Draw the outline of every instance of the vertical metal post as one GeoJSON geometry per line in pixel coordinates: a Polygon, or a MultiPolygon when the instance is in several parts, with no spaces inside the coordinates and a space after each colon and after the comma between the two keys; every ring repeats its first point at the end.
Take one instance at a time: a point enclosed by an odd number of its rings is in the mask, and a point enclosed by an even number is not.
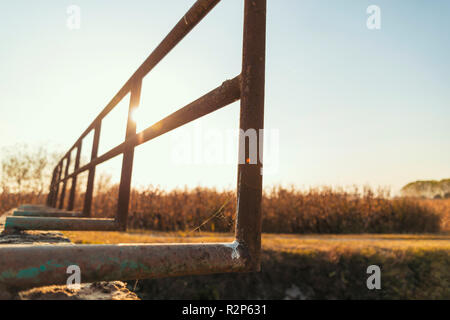
{"type": "Polygon", "coordinates": [[[49,189],[49,193],[47,197],[47,201],[46,203],[48,207],[52,206],[54,193],[55,186],[54,185],[56,177],[56,167],[55,167],[52,174],[52,177],[49,189]]]}
{"type": "Polygon", "coordinates": [[[57,204],[59,191],[61,175],[62,173],[62,161],[61,161],[58,166],[57,173],[58,171],[57,176],[58,177],[56,180],[55,192],[54,195],[52,199],[53,203],[52,202],[52,207],[56,208],[57,204]]]}
{"type": "MultiPolygon", "coordinates": [[[[89,170],[88,178],[85,196],[84,203],[83,211],[83,215],[87,217],[91,215],[91,211],[93,194],[95,175],[96,166],[94,164],[89,170]]],[[[101,127],[101,120],[96,125],[94,131],[94,135],[92,148],[91,155],[91,161],[98,157],[98,150],[100,137],[101,127]]]]}
{"type": "MultiPolygon", "coordinates": [[[[66,189],[67,185],[67,180],[64,180],[61,195],[60,200],[59,209],[63,209],[64,206],[65,194],[66,189]]],[[[70,163],[71,157],[71,153],[69,153],[66,158],[66,162],[64,175],[64,179],[68,176],[70,163]]]]}
{"type": "MultiPolygon", "coordinates": [[[[236,238],[239,243],[247,248],[249,254],[247,267],[249,271],[260,271],[261,233],[262,172],[262,136],[261,132],[264,127],[264,103],[265,81],[265,58],[266,24],[266,0],[245,0],[244,15],[243,56],[241,92],[240,127],[244,132],[255,129],[258,142],[258,159],[253,165],[254,159],[245,158],[245,163],[239,163],[238,168],[237,213],[236,238]]],[[[245,140],[240,142],[240,147],[244,146],[247,151],[248,146],[244,135],[240,134],[240,138],[245,140]]]]}
{"type": "MultiPolygon", "coordinates": [[[[131,186],[132,171],[134,155],[134,146],[131,146],[124,151],[123,156],[121,178],[120,182],[116,221],[118,222],[119,228],[121,230],[126,230],[131,186]]],[[[142,79],[137,79],[133,84],[131,88],[129,109],[125,139],[136,134],[136,123],[133,118],[133,114],[138,107],[140,102],[142,79]]]]}
{"type": "MultiPolygon", "coordinates": [[[[76,174],[72,179],[72,183],[70,193],[68,206],[67,211],[72,211],[74,207],[75,196],[76,192],[77,176],[76,174]]],[[[75,161],[74,172],[78,170],[79,169],[81,153],[82,144],[82,140],[78,143],[76,157],[75,161]]]]}

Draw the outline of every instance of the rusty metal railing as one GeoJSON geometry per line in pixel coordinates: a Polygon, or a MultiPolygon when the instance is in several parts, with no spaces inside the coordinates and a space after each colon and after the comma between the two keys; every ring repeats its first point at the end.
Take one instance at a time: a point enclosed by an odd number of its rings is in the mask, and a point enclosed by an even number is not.
{"type": "MultiPolygon", "coordinates": [[[[5,230],[96,230],[101,231],[126,230],[129,203],[134,152],[135,147],[183,125],[228,105],[240,99],[240,130],[253,129],[257,131],[263,129],[264,109],[266,12],[266,0],[244,0],[244,23],[242,73],[141,132],[136,133],[136,125],[130,116],[139,103],[143,78],[209,13],[220,0],[198,0],[130,78],[63,157],[53,171],[46,207],[18,210],[13,216],[6,219],[5,230]],[[121,154],[123,158],[117,210],[115,219],[90,219],[96,166],[121,154]],[[125,141],[100,156],[98,151],[102,121],[107,114],[130,92],[130,102],[125,141]],[[77,175],[88,171],[88,176],[83,211],[79,213],[73,211],[76,194],[77,175]],[[80,158],[83,139],[93,131],[94,135],[90,162],[80,168],[80,158]],[[76,151],[74,171],[69,174],[71,155],[76,151]],[[64,208],[67,185],[71,181],[67,208],[64,208]]],[[[238,200],[235,230],[236,240],[228,244],[102,245],[0,246],[0,285],[19,287],[64,283],[66,278],[65,270],[70,265],[78,265],[83,273],[83,282],[103,280],[123,280],[236,271],[243,272],[260,270],[262,174],[262,150],[258,150],[259,157],[255,163],[239,163],[237,191],[238,200]]],[[[248,148],[246,138],[241,136],[240,147],[248,148]]],[[[258,141],[257,146],[262,146],[262,141],[258,141]]]]}

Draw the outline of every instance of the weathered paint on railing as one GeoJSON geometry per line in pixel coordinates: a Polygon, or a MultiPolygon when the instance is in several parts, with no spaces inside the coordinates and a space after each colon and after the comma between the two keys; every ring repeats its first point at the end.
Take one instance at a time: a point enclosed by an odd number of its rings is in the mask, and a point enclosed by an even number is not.
{"type": "Polygon", "coordinates": [[[194,275],[216,273],[239,272],[246,270],[245,249],[234,244],[209,243],[211,244],[155,244],[91,245],[54,245],[48,246],[16,245],[0,246],[0,284],[9,288],[19,289],[47,285],[66,284],[68,276],[67,268],[72,265],[78,266],[81,271],[81,281],[85,283],[100,281],[147,279],[165,277],[169,275],[174,276],[194,275]]]}

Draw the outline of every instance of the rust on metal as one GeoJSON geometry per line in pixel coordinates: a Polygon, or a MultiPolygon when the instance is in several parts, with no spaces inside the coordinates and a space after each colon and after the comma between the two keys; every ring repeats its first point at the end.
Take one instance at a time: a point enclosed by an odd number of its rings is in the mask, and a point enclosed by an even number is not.
{"type": "Polygon", "coordinates": [[[135,72],[108,104],[100,113],[82,134],[72,147],[68,152],[72,151],[81,140],[90,133],[101,120],[127,95],[134,80],[143,78],[193,29],[221,0],[197,0],[185,15],[175,26],[170,32],[155,49],[144,62],[135,72]]]}
{"type": "MultiPolygon", "coordinates": [[[[75,197],[77,181],[77,177],[76,175],[72,177],[72,182],[68,205],[67,210],[70,211],[74,209],[75,197]]],[[[77,145],[77,150],[75,162],[74,171],[78,170],[80,165],[81,151],[82,145],[82,141],[77,145]]]]}
{"type": "Polygon", "coordinates": [[[56,284],[66,284],[68,276],[67,268],[72,265],[77,265],[81,269],[81,282],[109,281],[121,279],[126,280],[157,278],[165,277],[169,275],[174,276],[195,275],[216,273],[239,272],[245,269],[244,248],[231,244],[212,243],[208,244],[155,244],[91,245],[56,245],[46,246],[16,245],[0,246],[0,261],[2,262],[0,272],[0,285],[15,288],[24,288],[56,284]]]}
{"type": "Polygon", "coordinates": [[[52,207],[56,207],[57,205],[58,196],[59,192],[59,189],[61,181],[62,167],[61,162],[57,167],[57,175],[56,175],[58,178],[56,180],[54,188],[54,194],[52,198],[52,207]]]}
{"type": "Polygon", "coordinates": [[[46,205],[40,205],[32,204],[34,205],[27,204],[23,204],[25,205],[20,205],[18,208],[18,210],[38,210],[50,208],[46,205]]]}
{"type": "MultiPolygon", "coordinates": [[[[262,175],[262,157],[263,135],[259,133],[264,127],[264,103],[265,81],[266,2],[266,0],[252,1],[246,0],[244,10],[243,62],[242,69],[240,124],[240,129],[244,132],[255,129],[257,138],[257,160],[255,164],[245,162],[238,165],[238,172],[237,195],[238,200],[237,211],[236,236],[238,241],[248,248],[249,257],[249,270],[259,271],[260,265],[261,227],[262,175]]],[[[249,147],[244,135],[240,135],[240,148],[246,148],[240,152],[248,151],[249,147]]]]}
{"type": "MultiPolygon", "coordinates": [[[[82,282],[143,279],[174,276],[232,272],[260,271],[262,174],[262,150],[263,136],[258,133],[264,128],[265,43],[266,29],[266,0],[244,0],[244,24],[242,73],[139,133],[131,118],[131,113],[139,104],[142,79],[212,10],[219,0],[198,0],[194,4],[88,127],[54,168],[46,206],[21,206],[12,217],[6,217],[5,231],[24,230],[85,230],[108,231],[126,229],[134,150],[135,147],[241,99],[240,118],[240,128],[244,131],[257,130],[258,156],[256,160],[238,164],[236,241],[232,243],[191,244],[69,245],[30,246],[26,245],[0,245],[0,287],[16,287],[20,288],[67,283],[67,266],[78,265],[82,271],[82,282]],[[121,154],[123,158],[118,206],[115,219],[90,219],[96,166],[121,154]],[[130,106],[125,139],[121,144],[99,156],[98,152],[102,119],[130,92],[130,106]],[[84,171],[89,171],[82,217],[77,219],[78,213],[73,212],[77,176],[84,171]],[[80,157],[82,141],[92,130],[94,135],[90,162],[80,168],[80,157]],[[70,179],[72,183],[67,210],[63,210],[66,186],[70,179]],[[74,171],[69,174],[68,169],[72,152],[77,148],[74,171]]],[[[240,135],[240,153],[247,155],[249,147],[245,139],[240,135]]]]}
{"type": "MultiPolygon", "coordinates": [[[[67,179],[64,179],[61,195],[60,200],[59,209],[62,209],[64,206],[65,195],[67,184],[67,179]]],[[[66,178],[67,177],[69,173],[69,169],[71,157],[71,156],[70,152],[69,154],[66,158],[65,163],[65,169],[64,178],[66,178]]]]}
{"type": "MultiPolygon", "coordinates": [[[[132,170],[133,166],[134,152],[134,146],[129,146],[123,153],[121,177],[120,181],[119,190],[117,210],[116,219],[118,223],[120,230],[126,230],[131,187],[132,170]]],[[[129,108],[125,140],[136,134],[136,123],[133,118],[133,114],[139,106],[142,84],[142,80],[138,78],[134,83],[131,89],[130,103],[129,108]]]]}
{"type": "Polygon", "coordinates": [[[51,230],[96,231],[113,231],[117,230],[117,225],[114,219],[74,218],[44,217],[29,217],[11,216],[6,218],[5,225],[5,230],[8,232],[15,230],[51,230]]]}
{"type": "Polygon", "coordinates": [[[53,202],[54,193],[57,170],[57,167],[55,167],[52,173],[52,178],[51,180],[49,193],[47,197],[46,205],[49,207],[52,206],[53,202]]]}
{"type": "Polygon", "coordinates": [[[54,208],[42,205],[21,205],[19,208],[13,211],[13,216],[39,217],[82,217],[83,215],[81,212],[67,211],[54,208]]]}
{"type": "Polygon", "coordinates": [[[39,217],[83,217],[83,214],[80,212],[67,211],[59,210],[54,210],[53,208],[49,209],[35,210],[17,210],[13,212],[13,216],[39,217]]]}
{"type": "MultiPolygon", "coordinates": [[[[83,213],[88,218],[91,214],[92,201],[93,195],[95,175],[95,171],[96,169],[94,165],[89,168],[88,178],[85,196],[84,200],[83,213]]],[[[97,158],[99,145],[100,136],[101,128],[101,122],[98,122],[95,127],[94,131],[94,135],[92,148],[91,155],[91,162],[97,158]]]]}
{"type": "Polygon", "coordinates": [[[13,216],[16,217],[58,217],[62,218],[64,217],[71,218],[79,218],[83,217],[83,213],[79,212],[70,211],[56,210],[52,210],[48,209],[50,210],[17,210],[13,212],[13,216]]]}
{"type": "Polygon", "coordinates": [[[222,85],[175,112],[165,118],[128,139],[104,154],[96,158],[67,177],[69,179],[87,170],[94,166],[98,165],[119,155],[128,147],[137,146],[151,140],[164,134],[181,126],[226,106],[240,99],[240,75],[230,80],[225,81],[222,85]]]}
{"type": "MultiPolygon", "coordinates": [[[[140,83],[145,76],[187,35],[221,0],[198,0],[194,4],[136,71],[102,111],[87,128],[65,155],[63,158],[68,157],[70,154],[92,130],[95,130],[95,136],[100,129],[102,119],[125,97],[127,93],[131,92],[135,83],[140,83]]],[[[61,174],[52,183],[50,189],[56,188],[56,198],[58,195],[59,183],[66,183],[67,179],[72,179],[72,186],[77,175],[85,171],[89,170],[88,182],[85,195],[85,201],[83,211],[86,216],[90,216],[93,192],[93,182],[95,178],[95,166],[101,163],[123,153],[126,163],[132,163],[130,155],[134,152],[128,149],[141,143],[131,144],[129,147],[124,143],[98,158],[92,153],[91,162],[80,169],[76,168],[73,173],[61,179],[61,174]]],[[[127,174],[129,165],[124,165],[124,171],[122,187],[122,195],[117,214],[121,221],[125,220],[126,192],[128,179],[131,181],[127,174]]],[[[49,198],[49,204],[55,208],[56,204],[51,190],[49,198]]],[[[73,202],[69,200],[68,210],[72,210],[73,202]]],[[[94,138],[93,149],[98,147],[98,142],[94,138]]],[[[75,197],[75,190],[73,186],[71,192],[71,197],[75,197]]],[[[144,133],[141,139],[147,141],[144,133]]]]}

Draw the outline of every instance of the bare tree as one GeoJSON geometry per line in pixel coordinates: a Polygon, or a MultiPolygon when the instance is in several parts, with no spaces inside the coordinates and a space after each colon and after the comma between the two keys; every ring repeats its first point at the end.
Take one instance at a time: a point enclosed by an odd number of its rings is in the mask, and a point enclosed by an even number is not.
{"type": "Polygon", "coordinates": [[[18,194],[20,203],[22,194],[27,193],[32,193],[39,198],[45,192],[49,182],[51,173],[51,167],[59,156],[56,152],[51,153],[43,147],[30,148],[27,144],[22,144],[2,149],[1,158],[1,185],[4,193],[5,191],[18,194]]]}

